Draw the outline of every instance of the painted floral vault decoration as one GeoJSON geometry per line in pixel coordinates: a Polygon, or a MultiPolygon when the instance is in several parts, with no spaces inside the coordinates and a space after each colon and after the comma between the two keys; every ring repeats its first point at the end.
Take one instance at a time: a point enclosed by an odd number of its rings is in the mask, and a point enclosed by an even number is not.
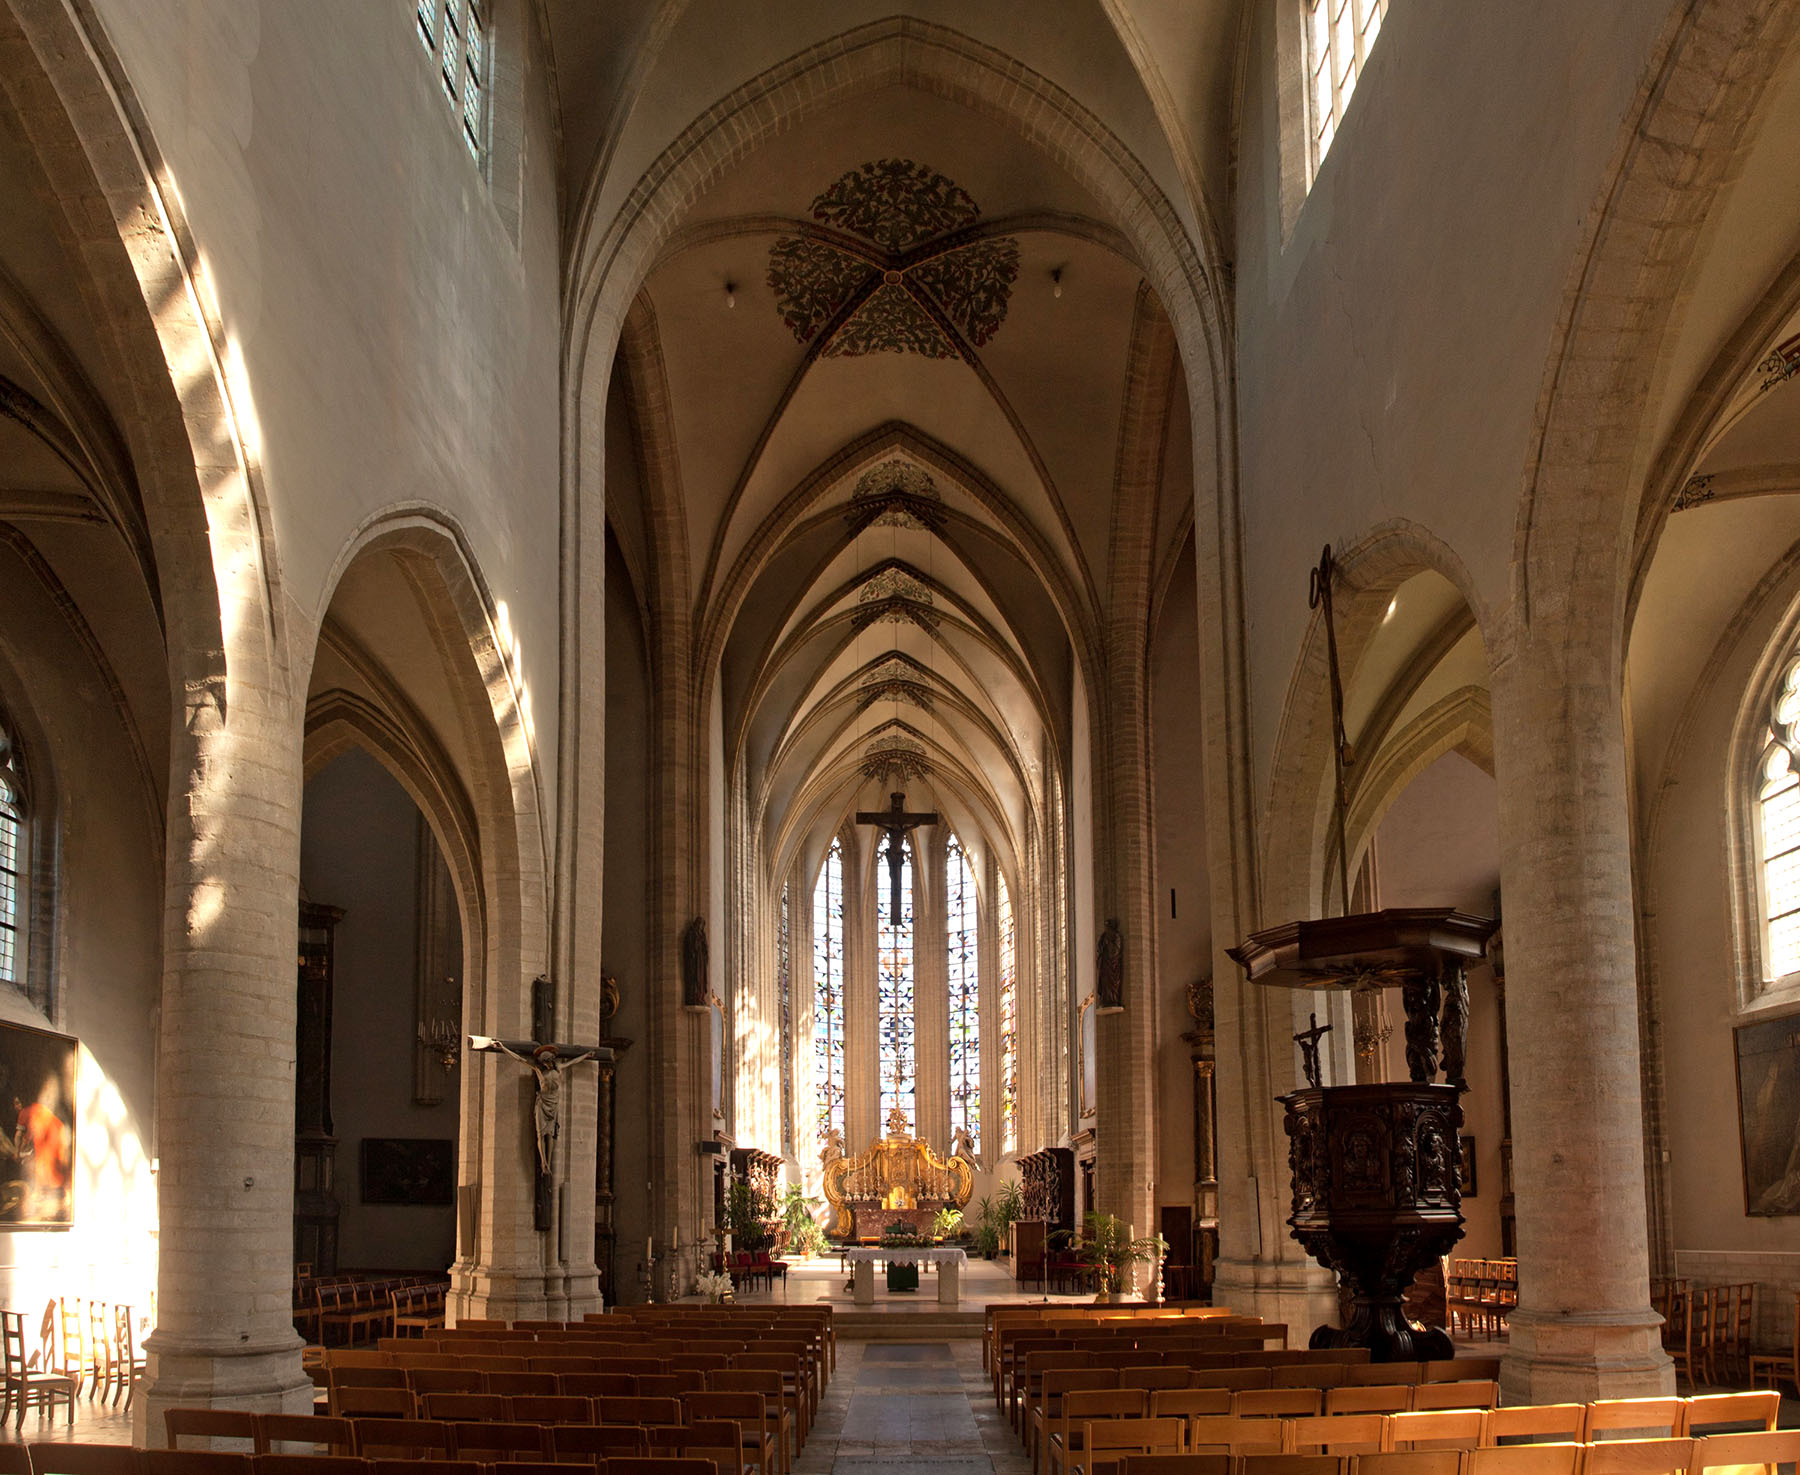
{"type": "Polygon", "coordinates": [[[981,210],[965,190],[927,166],[904,159],[882,159],[847,172],[813,200],[812,213],[823,234],[780,238],[771,250],[768,275],[782,319],[802,344],[819,343],[822,356],[854,356],[878,352],[914,352],[930,358],[959,358],[958,336],[974,347],[986,345],[1002,325],[1019,267],[1019,246],[1013,237],[976,235],[981,210]]]}

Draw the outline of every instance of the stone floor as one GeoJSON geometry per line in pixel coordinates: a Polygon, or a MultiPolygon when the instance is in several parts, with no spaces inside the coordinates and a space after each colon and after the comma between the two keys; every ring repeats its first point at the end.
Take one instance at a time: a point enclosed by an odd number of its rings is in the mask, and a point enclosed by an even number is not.
{"type": "Polygon", "coordinates": [[[1009,1426],[993,1405],[990,1383],[981,1368],[979,1340],[928,1342],[839,1342],[839,1366],[822,1403],[808,1443],[795,1467],[796,1475],[870,1475],[904,1470],[919,1475],[1020,1475],[1031,1468],[1009,1426]]]}

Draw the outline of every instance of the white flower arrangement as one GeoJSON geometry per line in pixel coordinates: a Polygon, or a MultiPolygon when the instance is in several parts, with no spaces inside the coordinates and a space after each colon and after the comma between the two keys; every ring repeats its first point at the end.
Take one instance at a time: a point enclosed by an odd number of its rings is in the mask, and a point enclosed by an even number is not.
{"type": "Polygon", "coordinates": [[[704,1295],[708,1302],[718,1304],[730,1296],[732,1289],[732,1281],[730,1275],[721,1271],[704,1271],[697,1276],[695,1286],[696,1293],[704,1295]]]}

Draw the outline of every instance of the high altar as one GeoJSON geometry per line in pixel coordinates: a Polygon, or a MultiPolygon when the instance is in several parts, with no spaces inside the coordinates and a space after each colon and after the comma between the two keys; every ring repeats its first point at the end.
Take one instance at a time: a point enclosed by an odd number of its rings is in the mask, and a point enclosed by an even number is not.
{"type": "Polygon", "coordinates": [[[958,1155],[945,1159],[909,1133],[907,1115],[897,1106],[888,1116],[888,1133],[860,1154],[831,1163],[824,1173],[824,1192],[833,1213],[828,1232],[846,1240],[879,1236],[890,1223],[902,1223],[927,1236],[940,1207],[964,1208],[972,1195],[974,1173],[969,1162],[958,1155]]]}

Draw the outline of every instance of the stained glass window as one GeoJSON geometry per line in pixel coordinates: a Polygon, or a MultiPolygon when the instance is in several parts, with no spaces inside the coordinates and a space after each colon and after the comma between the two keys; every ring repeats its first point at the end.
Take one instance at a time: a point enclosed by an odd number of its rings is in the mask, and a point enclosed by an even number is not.
{"type": "Polygon", "coordinates": [[[1791,663],[1772,702],[1758,786],[1758,841],[1763,933],[1763,966],[1765,981],[1774,981],[1800,971],[1800,773],[1800,658],[1791,663]]]}
{"type": "Polygon", "coordinates": [[[1311,103],[1311,164],[1315,171],[1329,149],[1385,17],[1388,0],[1307,0],[1307,51],[1308,85],[1311,103]]]}
{"type": "Polygon", "coordinates": [[[1001,1124],[1002,1152],[1016,1152],[1018,1144],[1019,1060],[1017,1014],[1016,937],[1013,909],[1005,879],[1002,874],[998,879],[998,908],[1000,1049],[1001,1055],[1001,1124]]]}
{"type": "Polygon", "coordinates": [[[18,982],[21,957],[20,932],[23,910],[21,873],[24,863],[24,789],[18,754],[6,726],[0,723],[0,979],[18,982]]]}
{"type": "Polygon", "coordinates": [[[878,944],[878,1017],[881,1085],[879,1102],[881,1123],[885,1129],[896,1107],[906,1115],[909,1131],[916,1129],[915,1102],[916,1055],[915,1050],[913,856],[911,841],[902,833],[889,832],[884,840],[877,866],[876,882],[879,890],[880,922],[878,944]],[[900,907],[896,915],[890,878],[891,850],[897,843],[900,848],[900,907]]]}
{"type": "Polygon", "coordinates": [[[791,1152],[794,1142],[794,1116],[790,929],[790,889],[784,884],[780,895],[776,942],[776,975],[779,1009],[780,1131],[783,1147],[791,1152]]]}
{"type": "Polygon", "coordinates": [[[485,143],[487,100],[487,35],[482,0],[417,0],[415,13],[421,42],[438,63],[439,75],[454,118],[458,118],[465,145],[478,162],[482,159],[485,143]]]}
{"type": "Polygon", "coordinates": [[[946,862],[946,927],[948,954],[950,1115],[953,1135],[957,1128],[966,1130],[978,1153],[980,1149],[980,1041],[977,897],[970,860],[954,833],[948,839],[946,862]]]}
{"type": "Polygon", "coordinates": [[[814,989],[813,1051],[818,1140],[823,1143],[834,1128],[841,1134],[845,1127],[844,1062],[844,930],[843,861],[840,841],[834,839],[819,873],[813,900],[813,945],[814,989]]]}

